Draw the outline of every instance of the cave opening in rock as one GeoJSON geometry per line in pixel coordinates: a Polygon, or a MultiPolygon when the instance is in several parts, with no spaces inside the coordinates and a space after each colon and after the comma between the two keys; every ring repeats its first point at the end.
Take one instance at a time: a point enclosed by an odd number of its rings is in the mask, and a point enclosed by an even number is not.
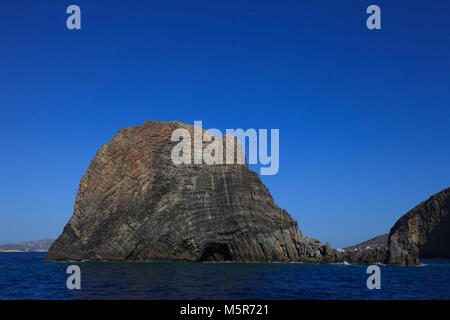
{"type": "Polygon", "coordinates": [[[201,256],[200,261],[230,261],[232,260],[229,248],[227,244],[214,242],[215,243],[210,243],[206,245],[201,256]]]}

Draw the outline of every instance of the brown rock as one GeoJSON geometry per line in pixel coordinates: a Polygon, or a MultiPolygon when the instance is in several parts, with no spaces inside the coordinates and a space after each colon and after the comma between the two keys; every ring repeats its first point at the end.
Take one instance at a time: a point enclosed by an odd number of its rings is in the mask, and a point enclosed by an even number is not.
{"type": "Polygon", "coordinates": [[[414,208],[399,219],[392,228],[389,235],[387,256],[386,263],[398,265],[416,265],[420,263],[419,258],[450,258],[450,221],[449,217],[450,207],[450,187],[431,197],[414,208]]]}
{"type": "Polygon", "coordinates": [[[122,129],[109,143],[101,147],[81,180],[74,208],[74,213],[61,235],[50,248],[46,258],[53,261],[72,260],[127,260],[150,261],[160,260],[183,261],[203,261],[207,260],[252,262],[281,261],[332,262],[337,253],[329,246],[323,246],[318,240],[303,238],[296,221],[284,210],[279,208],[257,174],[250,170],[246,164],[220,165],[174,165],[171,160],[171,150],[178,142],[171,142],[171,135],[174,130],[181,127],[189,130],[193,137],[193,126],[175,122],[146,122],[141,126],[122,129]]]}

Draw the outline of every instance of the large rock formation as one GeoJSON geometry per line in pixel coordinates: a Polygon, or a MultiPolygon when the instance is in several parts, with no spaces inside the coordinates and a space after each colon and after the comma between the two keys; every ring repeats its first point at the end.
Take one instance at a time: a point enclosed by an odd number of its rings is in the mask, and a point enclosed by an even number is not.
{"type": "Polygon", "coordinates": [[[450,258],[450,221],[449,217],[450,207],[450,187],[431,197],[417,206],[400,218],[390,230],[386,263],[397,265],[416,265],[420,263],[419,258],[450,258]]]}
{"type": "Polygon", "coordinates": [[[109,143],[101,147],[81,180],[74,208],[74,213],[63,232],[50,248],[46,258],[53,261],[74,260],[125,260],[148,261],[164,260],[177,261],[201,261],[205,260],[255,262],[278,261],[330,262],[337,260],[337,252],[328,244],[323,246],[317,239],[303,238],[296,221],[285,211],[279,208],[257,174],[251,171],[246,164],[218,165],[174,165],[171,159],[172,148],[178,143],[171,141],[172,132],[178,128],[185,128],[193,135],[193,126],[175,122],[146,122],[141,126],[122,129],[109,143]]]}

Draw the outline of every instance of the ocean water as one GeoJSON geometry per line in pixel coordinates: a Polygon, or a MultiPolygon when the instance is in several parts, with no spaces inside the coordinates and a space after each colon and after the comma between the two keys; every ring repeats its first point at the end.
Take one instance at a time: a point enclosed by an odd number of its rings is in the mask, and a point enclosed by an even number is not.
{"type": "Polygon", "coordinates": [[[233,263],[143,263],[121,262],[88,262],[76,263],[81,269],[81,290],[69,290],[66,286],[67,275],[66,270],[70,263],[57,263],[43,262],[45,253],[0,253],[0,299],[450,299],[450,260],[424,260],[422,266],[406,267],[381,266],[381,290],[368,290],[366,284],[369,274],[366,273],[367,266],[341,264],[321,265],[266,263],[251,264],[233,263]]]}

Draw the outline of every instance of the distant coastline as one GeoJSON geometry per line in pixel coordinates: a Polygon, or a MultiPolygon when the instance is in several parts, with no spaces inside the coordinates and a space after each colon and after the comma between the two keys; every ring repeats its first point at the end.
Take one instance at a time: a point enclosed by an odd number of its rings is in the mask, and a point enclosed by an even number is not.
{"type": "Polygon", "coordinates": [[[0,248],[0,253],[19,253],[17,252],[23,253],[40,252],[46,252],[48,251],[40,250],[42,251],[36,250],[26,250],[10,249],[6,249],[0,248]]]}
{"type": "Polygon", "coordinates": [[[0,252],[47,252],[49,248],[54,241],[54,239],[42,239],[42,240],[22,242],[9,243],[5,244],[0,244],[0,252]]]}

